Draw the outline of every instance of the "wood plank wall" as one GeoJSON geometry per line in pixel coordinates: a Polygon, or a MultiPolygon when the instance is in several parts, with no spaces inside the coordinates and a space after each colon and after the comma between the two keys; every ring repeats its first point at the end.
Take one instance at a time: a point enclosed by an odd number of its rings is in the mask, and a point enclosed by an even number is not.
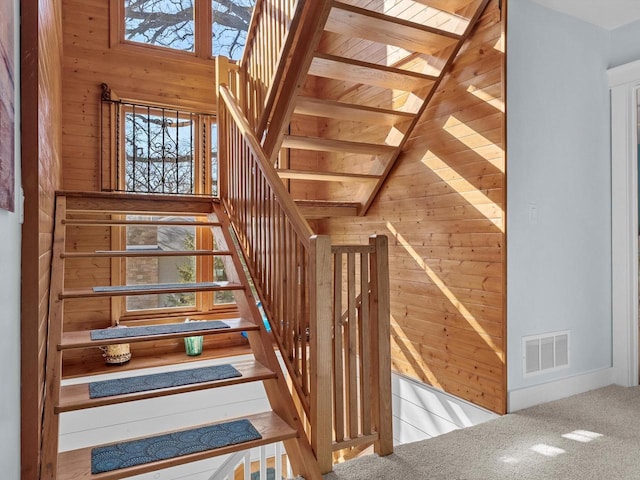
{"type": "Polygon", "coordinates": [[[390,255],[392,314],[392,358],[394,370],[433,385],[498,413],[506,412],[505,215],[505,163],[504,54],[503,27],[497,0],[493,0],[420,122],[397,165],[366,217],[328,220],[317,223],[317,232],[332,235],[334,242],[363,243],[371,232],[390,236],[390,255]]]}
{"type": "MultiPolygon", "coordinates": [[[[200,59],[190,55],[130,44],[116,44],[110,47],[110,2],[103,0],[63,0],[64,65],[62,134],[64,190],[99,191],[101,83],[107,83],[119,97],[149,103],[178,106],[209,112],[215,111],[215,65],[213,60],[200,59]]],[[[65,328],[71,330],[102,328],[111,324],[111,307],[109,299],[95,301],[75,300],[68,303],[65,309],[65,328]]],[[[92,259],[88,260],[73,260],[69,267],[66,284],[68,288],[110,283],[111,277],[109,260],[92,259]]],[[[110,228],[98,227],[68,229],[67,246],[68,250],[111,249],[110,228]]],[[[65,355],[65,364],[88,360],[82,355],[99,356],[99,352],[76,352],[65,355]]],[[[178,342],[172,342],[172,349],[178,349],[178,342]]]]}
{"type": "MultiPolygon", "coordinates": [[[[317,225],[322,233],[331,233],[338,242],[366,241],[365,236],[375,232],[391,236],[394,369],[444,389],[497,412],[504,412],[506,395],[504,287],[504,119],[503,72],[504,56],[500,44],[502,28],[497,2],[492,1],[479,26],[423,118],[397,168],[366,218],[322,222],[317,225]]],[[[180,103],[211,109],[214,104],[214,62],[175,55],[160,55],[143,47],[109,46],[109,8],[104,0],[63,0],[64,54],[63,117],[64,188],[74,190],[98,190],[100,83],[107,82],[119,96],[172,104],[180,103]]],[[[331,125],[294,119],[292,133],[330,131],[331,125]]],[[[105,277],[107,265],[86,265],[86,272],[78,271],[78,280],[87,276],[105,277]]],[[[77,319],[79,328],[88,328],[87,315],[79,310],[68,318],[77,319]]],[[[109,247],[105,230],[98,229],[88,234],[109,247]]],[[[328,159],[306,154],[300,161],[316,162],[328,159]]],[[[88,322],[106,323],[107,313],[88,322]]],[[[298,187],[301,198],[311,183],[298,187]]],[[[328,199],[333,195],[323,184],[328,199]]],[[[308,86],[327,89],[328,85],[308,86]]]]}
{"type": "Polygon", "coordinates": [[[22,253],[22,334],[21,449],[21,479],[26,480],[37,479],[40,443],[41,422],[44,396],[44,365],[45,359],[54,204],[54,191],[61,187],[62,39],[61,4],[59,0],[29,0],[21,2],[21,57],[22,76],[21,80],[22,124],[21,130],[22,166],[22,183],[25,195],[22,253]]]}
{"type": "Polygon", "coordinates": [[[144,46],[117,44],[110,48],[109,2],[102,0],[63,0],[64,57],[63,112],[64,187],[68,190],[98,191],[100,96],[100,83],[107,83],[119,97],[155,103],[186,106],[196,109],[215,110],[215,66],[213,60],[200,59],[188,54],[168,52],[144,46]]]}

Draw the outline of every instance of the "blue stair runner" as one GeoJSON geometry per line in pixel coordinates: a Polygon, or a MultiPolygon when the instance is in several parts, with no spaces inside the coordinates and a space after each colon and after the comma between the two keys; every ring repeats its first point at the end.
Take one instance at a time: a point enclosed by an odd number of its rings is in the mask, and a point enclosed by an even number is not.
{"type": "Polygon", "coordinates": [[[226,379],[239,377],[243,375],[231,365],[225,364],[221,365],[152,374],[117,379],[93,382],[89,383],[89,398],[99,398],[153,390],[226,379]]]}
{"type": "Polygon", "coordinates": [[[91,452],[91,473],[96,474],[121,469],[181,456],[261,439],[261,435],[249,421],[245,419],[160,435],[138,440],[124,442],[93,448],[91,452]]]}
{"type": "Polygon", "coordinates": [[[183,323],[168,324],[120,328],[109,328],[97,330],[91,330],[90,335],[91,340],[100,340],[122,338],[128,338],[142,336],[158,335],[175,333],[192,332],[226,328],[230,328],[229,325],[221,321],[213,320],[215,321],[198,321],[183,323]]]}

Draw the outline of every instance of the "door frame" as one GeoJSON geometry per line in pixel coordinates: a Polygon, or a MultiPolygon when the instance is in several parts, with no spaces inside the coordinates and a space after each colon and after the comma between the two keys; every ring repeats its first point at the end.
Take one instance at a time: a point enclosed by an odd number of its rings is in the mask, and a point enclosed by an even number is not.
{"type": "Polygon", "coordinates": [[[637,61],[609,69],[607,73],[611,97],[611,149],[612,247],[612,353],[613,381],[617,384],[625,386],[635,386],[639,384],[638,305],[638,136],[637,132],[638,118],[638,96],[640,92],[640,61],[637,61]]]}

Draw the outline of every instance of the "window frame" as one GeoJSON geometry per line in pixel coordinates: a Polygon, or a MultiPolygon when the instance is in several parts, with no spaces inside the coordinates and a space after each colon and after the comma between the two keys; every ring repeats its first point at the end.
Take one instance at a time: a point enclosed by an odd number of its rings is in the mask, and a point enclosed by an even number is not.
{"type": "MultiPolygon", "coordinates": [[[[213,36],[212,38],[214,20],[212,0],[194,0],[194,52],[186,51],[164,46],[147,44],[125,39],[125,13],[124,0],[109,0],[109,44],[110,48],[140,49],[153,54],[185,59],[200,59],[208,61],[213,59],[213,36]]],[[[251,27],[247,29],[248,33],[251,27]]]]}
{"type": "MultiPolygon", "coordinates": [[[[194,189],[192,194],[199,195],[212,195],[212,183],[211,158],[209,158],[212,142],[211,126],[217,123],[217,115],[210,113],[199,113],[190,108],[171,105],[159,105],[136,100],[126,100],[120,99],[121,108],[118,113],[119,117],[116,123],[122,126],[121,130],[122,138],[115,140],[118,149],[117,156],[112,156],[111,163],[111,169],[115,176],[112,181],[118,191],[126,192],[126,144],[124,137],[126,130],[126,116],[133,111],[128,105],[138,105],[154,111],[170,110],[183,114],[188,113],[192,114],[194,123],[193,131],[195,132],[193,144],[194,157],[194,165],[193,169],[194,175],[193,181],[194,189]],[[202,132],[206,132],[205,137],[202,132]],[[119,158],[119,163],[115,160],[119,158]]],[[[132,193],[148,193],[146,192],[128,192],[132,193]]],[[[166,195],[173,195],[171,192],[166,195]]],[[[114,131],[112,134],[118,135],[114,131]]]]}
{"type": "MultiPolygon", "coordinates": [[[[206,291],[204,292],[195,292],[195,306],[162,307],[156,308],[131,310],[127,310],[127,300],[128,296],[112,297],[112,310],[117,320],[122,321],[153,317],[161,317],[184,316],[212,313],[228,306],[230,304],[215,304],[215,292],[206,291]]],[[[214,256],[195,256],[195,274],[197,283],[214,281],[214,256]]],[[[113,258],[112,263],[112,280],[119,284],[126,284],[127,274],[127,258],[113,258]]],[[[213,249],[213,236],[210,230],[203,228],[195,228],[195,250],[213,249]]],[[[127,250],[127,227],[117,227],[117,231],[112,237],[112,250],[127,250]]],[[[196,221],[199,217],[193,216],[196,221]]],[[[201,220],[206,221],[203,217],[201,220]]]]}
{"type": "MultiPolygon", "coordinates": [[[[116,113],[112,110],[110,114],[120,116],[117,120],[112,116],[110,136],[115,142],[114,146],[118,151],[116,156],[115,150],[110,157],[111,181],[116,190],[124,191],[126,164],[126,128],[120,128],[121,139],[115,138],[117,134],[115,124],[124,125],[129,103],[160,110],[166,109],[193,114],[195,138],[193,143],[194,159],[194,184],[193,195],[213,195],[212,166],[213,125],[217,125],[217,116],[212,113],[199,113],[192,108],[175,105],[163,105],[142,101],[116,97],[121,106],[116,113]],[[117,158],[121,159],[118,163],[117,158]]],[[[114,321],[130,321],[152,317],[194,316],[221,312],[230,308],[235,308],[235,304],[215,303],[215,292],[195,292],[195,306],[154,308],[150,309],[127,310],[127,296],[111,297],[112,316],[114,321]]],[[[209,282],[215,280],[214,256],[196,256],[196,282],[209,282]]],[[[127,258],[113,258],[111,262],[112,284],[125,284],[127,276],[127,258]]],[[[195,250],[213,249],[213,236],[210,230],[205,228],[196,228],[195,250]]],[[[111,247],[114,251],[127,249],[126,227],[116,227],[111,238],[111,247]]],[[[220,168],[218,163],[218,178],[220,168]]]]}

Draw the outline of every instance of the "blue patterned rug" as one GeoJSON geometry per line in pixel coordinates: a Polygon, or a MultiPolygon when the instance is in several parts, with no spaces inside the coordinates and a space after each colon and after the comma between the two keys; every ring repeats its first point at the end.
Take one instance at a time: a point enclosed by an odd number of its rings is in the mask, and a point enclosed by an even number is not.
{"type": "Polygon", "coordinates": [[[248,420],[238,420],[231,422],[161,435],[139,440],[125,442],[93,448],[91,454],[92,474],[96,474],[190,454],[242,443],[263,438],[260,434],[248,420]]]}
{"type": "Polygon", "coordinates": [[[89,394],[90,398],[98,398],[133,393],[186,385],[239,377],[243,376],[233,366],[226,364],[222,365],[198,368],[153,374],[109,380],[92,382],[89,385],[89,394]]]}
{"type": "Polygon", "coordinates": [[[214,320],[212,321],[197,321],[182,323],[155,325],[121,328],[109,328],[97,330],[91,330],[90,335],[91,340],[99,340],[121,338],[127,338],[141,336],[157,335],[174,333],[191,332],[226,328],[230,328],[229,325],[221,321],[214,320]]]}

